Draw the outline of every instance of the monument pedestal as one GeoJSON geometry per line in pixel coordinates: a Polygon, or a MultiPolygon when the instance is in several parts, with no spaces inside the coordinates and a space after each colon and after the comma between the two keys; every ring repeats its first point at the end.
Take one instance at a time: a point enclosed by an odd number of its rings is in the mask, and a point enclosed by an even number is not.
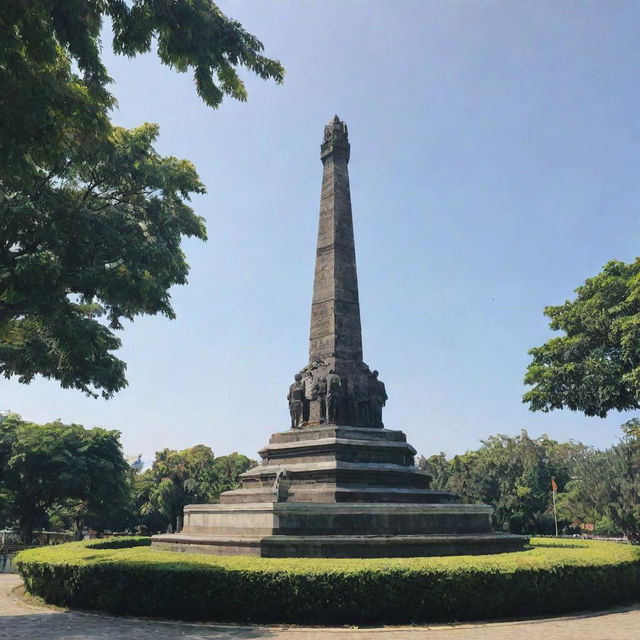
{"type": "Polygon", "coordinates": [[[522,549],[524,539],[520,536],[492,532],[490,521],[491,507],[484,505],[445,504],[361,504],[353,503],[331,504],[301,503],[246,503],[227,505],[191,505],[185,508],[185,527],[181,533],[153,536],[153,547],[167,550],[219,554],[241,554],[265,557],[402,557],[498,553],[522,549]]]}
{"type": "Polygon", "coordinates": [[[274,434],[261,452],[262,464],[241,475],[243,488],[223,493],[219,504],[190,505],[185,508],[183,529],[180,533],[153,536],[153,548],[219,554],[245,554],[266,557],[389,557],[495,553],[522,549],[527,540],[521,536],[497,533],[491,527],[491,506],[456,504],[456,497],[450,493],[430,489],[430,473],[412,465],[415,452],[401,431],[333,425],[321,425],[274,434]]]}

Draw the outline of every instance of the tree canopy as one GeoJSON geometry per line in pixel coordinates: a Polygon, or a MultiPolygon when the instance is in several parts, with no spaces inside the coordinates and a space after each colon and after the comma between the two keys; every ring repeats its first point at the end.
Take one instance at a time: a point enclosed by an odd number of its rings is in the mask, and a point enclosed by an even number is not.
{"type": "Polygon", "coordinates": [[[145,516],[151,516],[154,512],[161,515],[175,532],[179,528],[184,506],[188,504],[217,502],[220,492],[238,487],[238,476],[256,463],[243,455],[236,453],[216,458],[210,447],[200,444],[181,451],[167,449],[157,452],[151,469],[142,474],[141,485],[144,491],[144,496],[140,501],[140,513],[145,516]]]}
{"type": "Polygon", "coordinates": [[[29,543],[35,527],[52,527],[58,529],[72,529],[80,538],[83,528],[89,527],[99,531],[143,530],[152,532],[166,529],[169,524],[177,530],[185,504],[217,502],[221,493],[239,486],[239,475],[256,464],[243,454],[233,453],[216,457],[210,447],[200,444],[180,451],[165,449],[157,452],[151,468],[139,473],[123,458],[118,431],[99,428],[87,429],[77,424],[67,425],[57,421],[41,425],[25,421],[15,413],[0,413],[0,528],[18,523],[24,541],[29,543]]]}
{"type": "Polygon", "coordinates": [[[640,420],[634,419],[622,425],[624,435],[615,445],[603,451],[586,448],[574,463],[571,481],[566,485],[565,492],[559,495],[558,508],[560,516],[571,522],[584,523],[595,523],[595,532],[604,535],[618,535],[622,532],[632,543],[640,544],[640,420]]]}
{"type": "Polygon", "coordinates": [[[110,22],[113,33],[112,47],[115,52],[131,57],[150,51],[155,43],[157,54],[162,63],[180,72],[192,71],[197,92],[206,104],[214,108],[220,105],[225,95],[241,100],[247,100],[247,91],[237,71],[243,67],[264,79],[283,80],[284,71],[280,63],[264,56],[262,43],[244,29],[240,23],[229,18],[210,0],[33,0],[6,3],[0,15],[0,88],[0,174],[21,178],[28,173],[64,160],[66,147],[74,141],[68,137],[70,131],[90,135],[95,128],[98,135],[109,132],[108,110],[116,102],[107,89],[111,80],[101,58],[102,45],[100,35],[105,19],[110,22]],[[80,73],[72,72],[72,61],[80,73]]]}
{"type": "Polygon", "coordinates": [[[523,400],[534,410],[548,411],[564,408],[581,411],[590,416],[605,417],[610,410],[632,410],[640,407],[640,257],[633,263],[610,261],[601,272],[576,290],[577,298],[558,306],[549,306],[545,310],[553,330],[565,332],[562,336],[554,337],[541,346],[530,350],[533,359],[526,372],[525,383],[534,387],[524,394],[523,400]]]}
{"type": "Polygon", "coordinates": [[[74,387],[91,394],[98,388],[106,398],[125,385],[125,364],[111,353],[120,346],[120,340],[111,330],[122,328],[122,319],[133,319],[136,315],[161,313],[173,318],[168,289],[171,285],[186,283],[188,266],[180,249],[182,235],[205,238],[204,223],[183,200],[189,193],[204,191],[191,162],[161,157],[151,148],[158,131],[153,124],[130,130],[115,127],[108,138],[95,142],[89,147],[79,146],[53,180],[44,181],[30,193],[14,193],[0,205],[0,270],[4,274],[0,307],[0,365],[5,376],[18,375],[21,382],[29,382],[36,373],[59,380],[63,387],[74,387]]]}
{"type": "Polygon", "coordinates": [[[78,424],[67,425],[57,422],[40,425],[24,421],[15,414],[0,414],[0,487],[3,491],[10,515],[17,519],[25,542],[30,543],[33,530],[38,524],[46,523],[48,509],[64,502],[75,509],[77,521],[83,521],[88,517],[102,517],[130,501],[125,475],[128,466],[122,455],[118,431],[109,431],[101,428],[85,429],[78,424]]]}
{"type": "Polygon", "coordinates": [[[442,453],[427,458],[420,456],[418,464],[433,474],[432,486],[458,495],[464,502],[491,504],[494,508],[493,520],[496,527],[517,533],[550,534],[554,532],[552,492],[552,477],[558,490],[556,502],[560,530],[571,532],[591,531],[597,535],[624,536],[633,543],[640,543],[640,419],[633,419],[622,425],[623,437],[611,447],[601,451],[578,442],[558,442],[545,435],[532,439],[525,430],[515,436],[499,434],[488,437],[478,449],[448,458],[442,453]]]}
{"type": "Polygon", "coordinates": [[[561,491],[570,479],[576,458],[585,448],[583,444],[571,442],[560,443],[546,436],[532,438],[523,430],[519,435],[513,436],[499,434],[486,438],[479,449],[448,458],[442,453],[423,460],[433,475],[433,488],[444,489],[458,495],[464,502],[491,504],[495,508],[493,516],[495,526],[501,529],[505,528],[518,533],[551,533],[553,529],[553,517],[551,511],[551,478],[554,477],[561,491]]]}
{"type": "Polygon", "coordinates": [[[126,385],[125,364],[114,355],[121,343],[114,331],[122,328],[122,320],[148,313],[174,317],[168,288],[185,283],[189,267],[180,245],[183,236],[206,239],[204,221],[187,205],[191,195],[205,192],[191,162],[160,156],[152,146],[158,135],[158,127],[148,123],[130,131],[110,124],[110,111],[116,101],[108,89],[110,79],[100,57],[103,20],[112,22],[114,51],[131,57],[150,50],[155,42],[160,61],[180,72],[192,71],[199,96],[211,107],[217,107],[225,95],[244,101],[248,95],[237,70],[243,67],[265,79],[283,80],[281,64],[262,55],[262,44],[209,0],[38,0],[9,3],[0,13],[0,373],[28,384],[37,373],[89,394],[109,397],[126,385]]]}

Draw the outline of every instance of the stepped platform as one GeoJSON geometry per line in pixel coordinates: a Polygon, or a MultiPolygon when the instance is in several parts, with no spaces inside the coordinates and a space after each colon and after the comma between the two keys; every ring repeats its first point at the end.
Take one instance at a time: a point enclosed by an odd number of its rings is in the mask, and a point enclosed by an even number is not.
{"type": "Polygon", "coordinates": [[[272,435],[268,445],[259,451],[262,460],[261,464],[242,475],[242,489],[222,493],[221,504],[231,504],[249,502],[272,502],[274,498],[274,484],[280,475],[281,500],[290,503],[304,502],[405,503],[437,503],[454,501],[455,497],[445,492],[429,489],[430,474],[413,466],[415,449],[407,443],[403,432],[386,429],[330,425],[288,430],[272,435]]]}
{"type": "Polygon", "coordinates": [[[241,475],[242,488],[223,493],[219,504],[187,505],[184,512],[184,527],[180,533],[153,536],[153,548],[219,554],[243,554],[267,557],[389,557],[495,553],[522,549],[528,539],[518,536],[493,532],[491,525],[492,508],[486,505],[460,504],[455,495],[430,488],[431,475],[413,465],[415,452],[401,431],[373,428],[330,425],[321,425],[274,434],[260,453],[263,463],[241,475]]]}

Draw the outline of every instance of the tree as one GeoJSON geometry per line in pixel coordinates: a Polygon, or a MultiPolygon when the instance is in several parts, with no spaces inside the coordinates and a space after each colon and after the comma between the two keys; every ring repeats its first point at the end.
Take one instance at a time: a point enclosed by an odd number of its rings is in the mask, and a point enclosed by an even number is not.
{"type": "Polygon", "coordinates": [[[102,46],[100,34],[105,19],[111,22],[113,33],[113,51],[131,57],[150,51],[153,43],[162,63],[180,72],[192,71],[197,92],[206,104],[215,109],[226,95],[242,101],[247,100],[247,91],[237,72],[242,66],[263,79],[283,80],[284,71],[280,63],[262,55],[263,45],[257,38],[244,30],[241,24],[225,16],[211,0],[132,0],[32,0],[28,2],[6,3],[0,16],[0,131],[0,176],[17,179],[20,187],[24,178],[37,173],[42,166],[54,166],[66,157],[70,131],[90,135],[95,128],[98,135],[109,132],[108,110],[116,102],[107,89],[110,79],[100,57],[102,46]],[[71,62],[77,66],[78,74],[72,72],[71,62]]]}
{"type": "Polygon", "coordinates": [[[594,525],[602,520],[606,513],[606,485],[610,478],[609,457],[607,453],[591,448],[586,448],[572,469],[572,477],[557,496],[557,508],[559,518],[567,522],[570,526],[579,527],[588,524],[594,525]]]}
{"type": "Polygon", "coordinates": [[[551,476],[555,478],[561,489],[569,480],[574,459],[585,446],[578,443],[559,443],[545,436],[533,439],[523,429],[518,436],[494,435],[484,440],[478,450],[455,456],[449,461],[442,453],[431,457],[427,461],[434,475],[432,487],[449,491],[459,496],[464,502],[491,504],[494,508],[493,520],[496,527],[509,529],[519,533],[540,533],[553,531],[553,521],[551,513],[551,476]]]}
{"type": "Polygon", "coordinates": [[[166,449],[156,453],[156,458],[152,466],[152,474],[154,482],[150,489],[148,502],[142,512],[148,512],[154,510],[162,514],[169,522],[173,531],[178,531],[185,504],[197,502],[204,502],[206,498],[206,486],[202,483],[207,468],[213,466],[214,458],[212,450],[204,445],[197,445],[181,451],[166,449]]]}
{"type": "Polygon", "coordinates": [[[213,465],[206,473],[206,502],[218,502],[221,493],[239,487],[239,476],[246,471],[255,466],[255,462],[247,457],[234,451],[232,454],[215,457],[213,465]]]}
{"type": "Polygon", "coordinates": [[[5,528],[13,525],[14,521],[14,512],[11,492],[5,486],[4,479],[8,461],[11,455],[11,451],[12,445],[15,439],[15,432],[22,420],[18,414],[12,413],[0,412],[0,528],[5,528]]]}
{"type": "Polygon", "coordinates": [[[148,313],[174,317],[168,288],[185,283],[189,267],[179,246],[184,235],[205,239],[204,223],[187,204],[191,194],[205,192],[191,163],[158,155],[152,147],[159,130],[150,123],[130,131],[112,126],[108,115],[115,101],[107,89],[110,80],[100,58],[100,29],[105,17],[112,22],[114,51],[130,56],[149,51],[154,39],[161,62],[182,72],[193,70],[198,93],[208,106],[217,107],[225,94],[244,101],[247,92],[236,71],[243,66],[263,78],[283,81],[282,65],[261,55],[262,44],[238,23],[227,18],[210,0],[103,0],[36,0],[10,3],[0,14],[0,281],[0,373],[28,384],[37,373],[94,396],[109,397],[126,385],[125,364],[112,353],[121,345],[114,331],[122,328],[122,320],[148,313]]]}
{"type": "Polygon", "coordinates": [[[118,432],[96,428],[82,432],[83,444],[77,456],[75,473],[80,474],[83,492],[59,502],[60,510],[70,518],[73,530],[77,538],[81,540],[82,530],[85,526],[101,532],[106,529],[123,530],[133,522],[133,515],[129,509],[131,498],[131,487],[128,481],[130,468],[123,456],[120,445],[118,432]]]}
{"type": "Polygon", "coordinates": [[[164,517],[175,532],[179,529],[185,505],[193,503],[208,503],[217,501],[221,492],[238,487],[238,476],[255,463],[241,454],[234,453],[216,458],[210,448],[204,445],[198,445],[181,451],[165,449],[157,453],[151,469],[142,486],[144,497],[140,510],[142,516],[149,517],[156,512],[164,517]]]}
{"type": "Polygon", "coordinates": [[[589,279],[578,290],[576,299],[559,306],[548,306],[544,312],[550,319],[550,327],[565,334],[551,339],[543,345],[530,350],[533,359],[526,372],[525,382],[534,387],[524,394],[523,401],[529,404],[531,410],[547,411],[564,408],[581,411],[590,416],[605,417],[610,410],[628,410],[640,407],[640,257],[633,263],[610,261],[597,276],[589,279]]]}
{"type": "Polygon", "coordinates": [[[569,492],[561,497],[560,505],[562,509],[571,513],[578,522],[607,523],[611,523],[615,529],[625,534],[632,543],[640,544],[640,420],[633,419],[622,426],[625,435],[616,445],[604,451],[587,450],[575,467],[573,477],[568,486],[569,492]]]}
{"type": "Polygon", "coordinates": [[[111,329],[122,329],[122,319],[133,319],[136,315],[161,313],[173,318],[168,289],[174,284],[185,284],[188,266],[179,247],[182,235],[205,238],[204,222],[182,201],[190,193],[204,190],[191,163],[158,156],[151,146],[158,133],[156,125],[147,125],[131,131],[115,127],[108,138],[76,149],[67,165],[28,194],[23,192],[5,200],[0,212],[0,269],[4,276],[0,301],[0,370],[8,377],[16,374],[21,382],[30,382],[36,373],[59,380],[63,387],[74,387],[93,395],[98,388],[106,398],[125,385],[125,364],[111,353],[121,345],[111,329]]]}
{"type": "Polygon", "coordinates": [[[151,502],[151,494],[156,484],[156,480],[153,469],[149,468],[140,473],[135,474],[132,479],[132,496],[131,511],[134,515],[134,524],[136,529],[142,533],[156,532],[165,531],[169,523],[169,519],[158,510],[154,506],[151,502]]]}
{"type": "Polygon", "coordinates": [[[0,419],[0,442],[9,443],[3,456],[0,486],[8,493],[12,514],[18,520],[24,542],[30,545],[33,529],[39,524],[46,524],[48,510],[58,504],[75,508],[79,525],[88,518],[106,517],[114,508],[126,504],[127,498],[126,472],[127,466],[121,451],[118,432],[96,428],[88,430],[77,424],[67,425],[57,422],[40,425],[23,421],[15,413],[0,419]]]}

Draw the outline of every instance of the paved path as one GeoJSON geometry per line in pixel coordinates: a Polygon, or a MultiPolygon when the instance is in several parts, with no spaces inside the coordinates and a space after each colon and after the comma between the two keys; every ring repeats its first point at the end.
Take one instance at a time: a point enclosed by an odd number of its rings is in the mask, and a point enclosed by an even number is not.
{"type": "Polygon", "coordinates": [[[640,605],[615,609],[602,613],[520,622],[403,627],[365,628],[316,628],[195,624],[117,618],[100,615],[57,610],[25,603],[13,590],[21,584],[17,575],[0,574],[0,639],[23,640],[194,640],[482,640],[640,640],[640,605]]]}

